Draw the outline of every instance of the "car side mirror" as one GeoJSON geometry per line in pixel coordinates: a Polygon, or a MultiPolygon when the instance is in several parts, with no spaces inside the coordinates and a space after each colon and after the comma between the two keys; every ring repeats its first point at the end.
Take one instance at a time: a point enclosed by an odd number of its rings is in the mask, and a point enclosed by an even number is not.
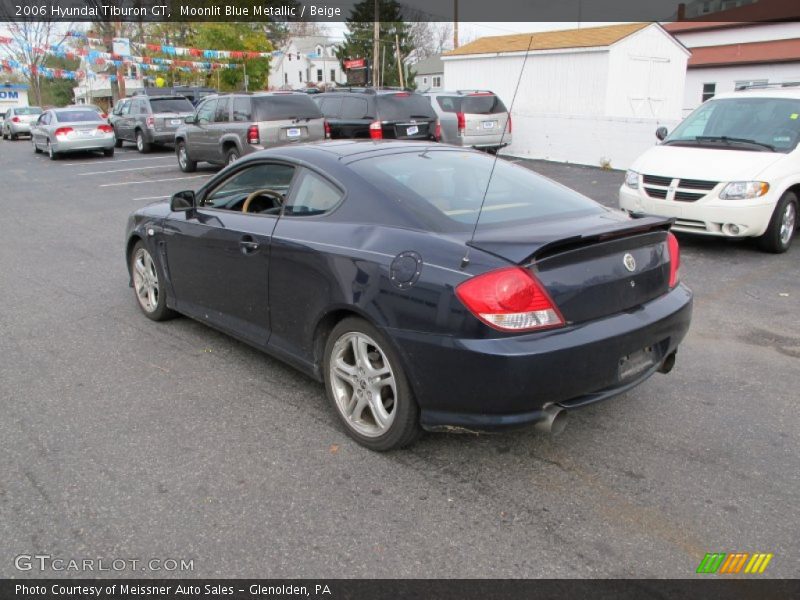
{"type": "Polygon", "coordinates": [[[655,135],[658,139],[663,141],[667,136],[668,135],[668,131],[666,127],[662,126],[661,126],[656,129],[655,135]]]}
{"type": "Polygon", "coordinates": [[[193,124],[197,122],[196,118],[193,114],[188,116],[184,118],[184,123],[189,124],[193,124]]]}
{"type": "Polygon", "coordinates": [[[170,205],[170,211],[177,212],[191,210],[196,206],[196,199],[195,192],[191,190],[186,190],[175,193],[171,198],[170,205]]]}

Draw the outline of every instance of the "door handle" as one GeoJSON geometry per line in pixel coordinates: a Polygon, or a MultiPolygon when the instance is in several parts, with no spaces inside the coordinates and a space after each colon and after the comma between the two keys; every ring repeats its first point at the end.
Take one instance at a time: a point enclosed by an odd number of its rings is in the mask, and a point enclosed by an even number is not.
{"type": "Polygon", "coordinates": [[[243,254],[249,254],[254,252],[259,249],[259,245],[251,236],[247,235],[242,238],[239,242],[239,245],[243,254]]]}

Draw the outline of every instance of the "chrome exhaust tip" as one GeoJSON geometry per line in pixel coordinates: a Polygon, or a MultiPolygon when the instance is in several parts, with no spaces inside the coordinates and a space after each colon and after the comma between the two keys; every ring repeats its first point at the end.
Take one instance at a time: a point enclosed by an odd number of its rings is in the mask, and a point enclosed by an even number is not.
{"type": "Polygon", "coordinates": [[[567,411],[553,404],[549,404],[542,409],[544,417],[534,425],[536,430],[556,436],[563,432],[566,426],[567,418],[567,411]]]}
{"type": "Polygon", "coordinates": [[[658,372],[665,374],[669,373],[674,367],[676,359],[676,351],[674,351],[667,356],[658,368],[658,372]]]}

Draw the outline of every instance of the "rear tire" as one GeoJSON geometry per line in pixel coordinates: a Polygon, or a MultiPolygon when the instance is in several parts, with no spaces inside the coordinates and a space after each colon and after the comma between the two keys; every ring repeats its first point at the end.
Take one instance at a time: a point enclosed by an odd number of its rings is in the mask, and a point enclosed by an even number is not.
{"type": "Polygon", "coordinates": [[[184,141],[179,141],[176,146],[176,154],[180,170],[187,173],[195,172],[197,167],[197,162],[192,160],[189,158],[187,149],[184,141]]]}
{"type": "Polygon", "coordinates": [[[114,148],[103,149],[103,155],[106,157],[113,157],[115,152],[114,148]]]}
{"type": "Polygon", "coordinates": [[[797,225],[798,201],[797,196],[794,192],[786,191],[777,203],[766,232],[758,240],[758,245],[764,251],[777,254],[786,252],[791,245],[797,225]]]}
{"type": "Polygon", "coordinates": [[[226,153],[226,158],[225,162],[226,166],[231,164],[240,158],[240,155],[237,149],[235,147],[229,149],[226,153]]]}
{"type": "Polygon", "coordinates": [[[144,139],[143,131],[137,129],[136,134],[136,142],[137,150],[141,153],[145,154],[151,152],[151,144],[144,139]]]}
{"type": "Polygon", "coordinates": [[[420,434],[419,410],[398,355],[384,335],[376,328],[361,318],[350,317],[343,320],[335,326],[328,337],[324,350],[323,369],[327,396],[348,435],[362,445],[374,451],[386,451],[401,448],[414,442],[420,434]]]}

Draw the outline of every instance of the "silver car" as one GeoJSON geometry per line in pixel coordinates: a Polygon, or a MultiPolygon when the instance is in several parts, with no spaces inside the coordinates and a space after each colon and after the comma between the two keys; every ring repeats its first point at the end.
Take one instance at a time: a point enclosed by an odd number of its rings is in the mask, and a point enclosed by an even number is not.
{"type": "Polygon", "coordinates": [[[230,94],[206,97],[198,106],[194,115],[186,118],[175,134],[176,151],[179,166],[185,173],[194,171],[198,162],[205,161],[214,164],[228,164],[249,153],[266,148],[293,143],[325,140],[325,121],[319,108],[308,94],[296,92],[270,92],[253,94],[230,94]]]}
{"type": "Polygon", "coordinates": [[[32,128],[32,143],[36,153],[47,152],[51,160],[55,160],[65,153],[81,151],[102,151],[106,157],[114,156],[115,140],[113,129],[93,108],[68,107],[59,109],[51,109],[44,112],[32,128]]]}
{"type": "Polygon", "coordinates": [[[512,125],[510,115],[501,99],[491,91],[473,90],[460,90],[456,91],[426,92],[441,124],[441,142],[453,145],[496,151],[512,142],[512,125]]]}
{"type": "Polygon", "coordinates": [[[42,111],[41,107],[15,107],[7,110],[1,125],[3,139],[17,140],[19,135],[31,135],[31,124],[37,120],[42,111]]]}

